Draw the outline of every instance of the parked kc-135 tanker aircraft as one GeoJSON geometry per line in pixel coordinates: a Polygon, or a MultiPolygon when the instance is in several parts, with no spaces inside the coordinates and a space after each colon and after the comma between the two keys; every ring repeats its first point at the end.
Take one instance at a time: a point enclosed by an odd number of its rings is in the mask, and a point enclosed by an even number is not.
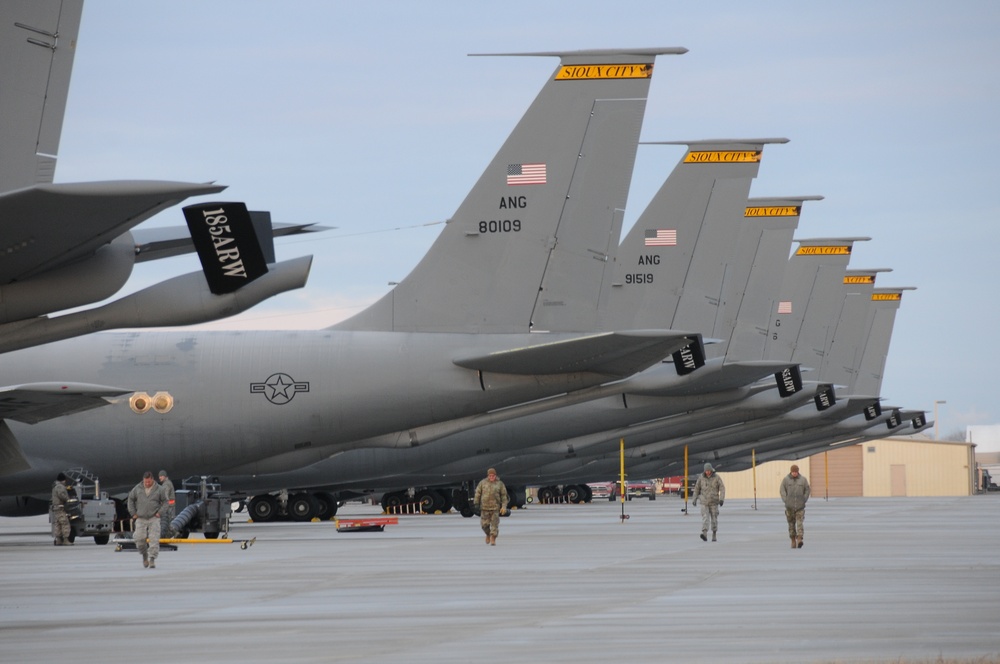
{"type": "Polygon", "coordinates": [[[56,473],[76,470],[100,476],[102,490],[125,492],[143,469],[167,467],[174,476],[217,475],[227,490],[249,496],[253,518],[270,519],[280,510],[273,492],[291,490],[286,513],[300,519],[329,515],[343,496],[378,490],[387,506],[415,499],[427,510],[455,506],[468,514],[468,487],[489,465],[497,466],[520,501],[528,483],[585,499],[587,482],[604,479],[616,471],[618,441],[624,439],[631,476],[675,474],[681,448],[726,467],[745,467],[748,452],[795,456],[907,427],[927,427],[924,415],[881,406],[878,393],[900,289],[874,289],[875,270],[845,270],[855,238],[803,241],[788,258],[803,203],[821,197],[749,198],[765,146],[787,139],[717,139],[685,142],[689,149],[619,247],[624,210],[656,55],[685,53],[683,48],[606,49],[518,54],[559,58],[553,73],[423,259],[389,294],[352,318],[328,329],[293,331],[139,331],[90,333],[98,329],[186,324],[230,314],[304,282],[309,260],[275,264],[267,259],[270,236],[310,230],[255,223],[239,204],[214,202],[185,208],[189,228],[145,241],[136,224],[190,196],[219,193],[221,186],[154,182],[51,184],[82,1],[14,2],[0,9],[0,47],[19,57],[0,59],[0,77],[16,77],[31,68],[36,87],[0,101],[17,121],[1,130],[0,207],[10,234],[45,222],[51,230],[28,246],[36,254],[15,273],[0,273],[4,301],[25,302],[0,322],[0,392],[0,515],[39,514],[56,473]],[[45,314],[98,301],[119,290],[136,260],[175,253],[197,247],[205,269],[89,311],[49,318],[45,314]],[[229,226],[254,229],[235,241],[261,272],[237,286],[217,286],[229,226]],[[59,235],[70,222],[90,234],[59,246],[59,235]],[[39,101],[40,80],[57,91],[39,101]]]}
{"type": "Polygon", "coordinates": [[[628,376],[676,353],[680,357],[701,344],[699,334],[640,328],[537,333],[548,307],[558,307],[583,320],[594,320],[608,282],[610,263],[596,259],[615,246],[655,56],[685,50],[671,48],[561,53],[558,68],[426,256],[388,302],[376,303],[368,313],[372,325],[292,332],[144,332],[104,333],[0,355],[3,375],[22,391],[33,386],[101,385],[121,396],[103,396],[106,406],[65,415],[57,391],[42,405],[10,400],[4,403],[0,443],[5,460],[2,480],[3,512],[31,511],[22,495],[38,495],[59,469],[81,466],[100,476],[103,488],[112,491],[132,485],[137,467],[166,466],[176,474],[217,473],[233,465],[315,449],[337,452],[401,431],[448,422],[528,402],[587,390],[628,376]],[[500,200],[518,202],[517,220],[491,222],[500,200]]]}

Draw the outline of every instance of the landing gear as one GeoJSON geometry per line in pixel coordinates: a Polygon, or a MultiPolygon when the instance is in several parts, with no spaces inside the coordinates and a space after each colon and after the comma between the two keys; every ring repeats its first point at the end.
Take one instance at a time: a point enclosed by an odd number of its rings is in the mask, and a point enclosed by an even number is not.
{"type": "Polygon", "coordinates": [[[252,520],[256,522],[268,522],[276,520],[279,510],[278,501],[274,496],[267,494],[256,496],[249,502],[249,513],[252,520]]]}
{"type": "Polygon", "coordinates": [[[325,492],[318,492],[313,494],[318,506],[318,511],[316,515],[320,520],[330,520],[336,515],[338,508],[338,503],[332,494],[325,492]]]}
{"type": "Polygon", "coordinates": [[[409,500],[405,492],[388,492],[383,495],[381,503],[384,512],[391,513],[398,513],[402,510],[402,506],[406,504],[409,500]]]}
{"type": "Polygon", "coordinates": [[[311,521],[319,512],[319,505],[312,493],[301,492],[293,495],[289,498],[287,508],[289,517],[292,521],[303,522],[311,521]]]}
{"type": "Polygon", "coordinates": [[[585,497],[586,493],[584,488],[579,485],[571,485],[564,487],[563,494],[567,502],[574,503],[581,503],[585,502],[585,497]]]}
{"type": "Polygon", "coordinates": [[[558,487],[546,486],[538,489],[537,494],[539,502],[543,504],[548,504],[558,502],[561,497],[561,493],[558,487]]]}
{"type": "Polygon", "coordinates": [[[287,503],[283,503],[277,496],[270,494],[264,494],[256,496],[249,500],[247,507],[250,518],[255,522],[266,522],[288,520],[299,522],[306,522],[314,519],[325,520],[331,519],[336,515],[339,505],[336,499],[332,494],[325,492],[318,492],[300,491],[288,497],[287,503]]]}
{"type": "Polygon", "coordinates": [[[465,489],[455,489],[452,494],[453,503],[459,513],[466,518],[470,518],[474,516],[475,512],[471,503],[469,492],[465,489]]]}
{"type": "Polygon", "coordinates": [[[429,489],[422,489],[416,493],[415,500],[419,505],[421,511],[428,514],[438,512],[443,506],[445,501],[442,495],[437,491],[429,489]]]}

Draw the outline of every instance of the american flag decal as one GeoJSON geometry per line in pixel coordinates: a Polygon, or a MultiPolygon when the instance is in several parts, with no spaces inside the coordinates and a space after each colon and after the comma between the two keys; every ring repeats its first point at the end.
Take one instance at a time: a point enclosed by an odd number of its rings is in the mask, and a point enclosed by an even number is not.
{"type": "Polygon", "coordinates": [[[780,314],[792,314],[792,305],[791,301],[779,301],[777,313],[780,314]]]}
{"type": "Polygon", "coordinates": [[[512,164],[508,166],[507,173],[507,185],[522,185],[545,184],[547,175],[546,163],[534,163],[532,164],[512,164]]]}
{"type": "Polygon", "coordinates": [[[676,246],[677,242],[677,233],[675,229],[647,229],[645,232],[644,246],[676,246]]]}

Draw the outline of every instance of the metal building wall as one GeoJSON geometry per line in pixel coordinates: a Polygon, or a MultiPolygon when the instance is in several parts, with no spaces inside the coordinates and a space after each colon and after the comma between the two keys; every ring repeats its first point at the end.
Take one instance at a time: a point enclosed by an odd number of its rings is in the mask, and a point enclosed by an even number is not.
{"type": "Polygon", "coordinates": [[[756,479],[756,497],[761,499],[778,498],[781,480],[789,473],[790,466],[794,463],[798,465],[801,473],[807,477],[812,485],[812,475],[809,458],[795,461],[772,461],[757,466],[756,473],[751,469],[738,472],[724,472],[724,466],[719,465],[719,474],[726,486],[727,498],[754,498],[754,479],[756,479]]]}
{"type": "Polygon", "coordinates": [[[974,457],[972,445],[964,442],[939,441],[902,438],[887,438],[831,450],[825,457],[829,462],[829,476],[824,467],[824,455],[820,454],[799,461],[782,460],[765,463],[756,468],[738,472],[725,472],[724,464],[719,464],[718,468],[727,490],[727,497],[735,499],[778,498],[781,479],[788,474],[791,463],[796,463],[810,482],[814,499],[824,498],[828,480],[831,497],[858,496],[875,497],[893,495],[893,477],[895,473],[897,492],[902,481],[905,496],[950,496],[971,495],[973,491],[974,457]],[[753,489],[756,476],[756,495],[753,489]]]}
{"type": "Polygon", "coordinates": [[[853,445],[835,449],[809,457],[814,475],[810,478],[812,495],[833,497],[860,497],[864,495],[864,467],[861,445],[853,445]]]}
{"type": "Polygon", "coordinates": [[[954,496],[971,495],[974,466],[972,462],[973,449],[969,444],[944,441],[922,441],[890,438],[866,442],[857,447],[863,448],[864,472],[864,496],[869,497],[894,496],[954,496]],[[901,481],[904,491],[900,492],[901,481]]]}

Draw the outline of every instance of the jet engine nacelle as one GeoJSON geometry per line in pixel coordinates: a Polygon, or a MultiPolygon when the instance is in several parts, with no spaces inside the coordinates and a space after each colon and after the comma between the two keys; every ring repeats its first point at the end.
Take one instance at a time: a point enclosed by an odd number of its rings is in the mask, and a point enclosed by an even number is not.
{"type": "Polygon", "coordinates": [[[49,501],[27,496],[0,496],[0,516],[5,517],[35,516],[47,513],[49,508],[49,501]]]}
{"type": "Polygon", "coordinates": [[[131,233],[126,232],[102,247],[89,257],[61,268],[48,271],[27,279],[0,285],[0,323],[22,320],[94,303],[109,298],[122,288],[131,275],[135,260],[135,246],[131,233]]]}

